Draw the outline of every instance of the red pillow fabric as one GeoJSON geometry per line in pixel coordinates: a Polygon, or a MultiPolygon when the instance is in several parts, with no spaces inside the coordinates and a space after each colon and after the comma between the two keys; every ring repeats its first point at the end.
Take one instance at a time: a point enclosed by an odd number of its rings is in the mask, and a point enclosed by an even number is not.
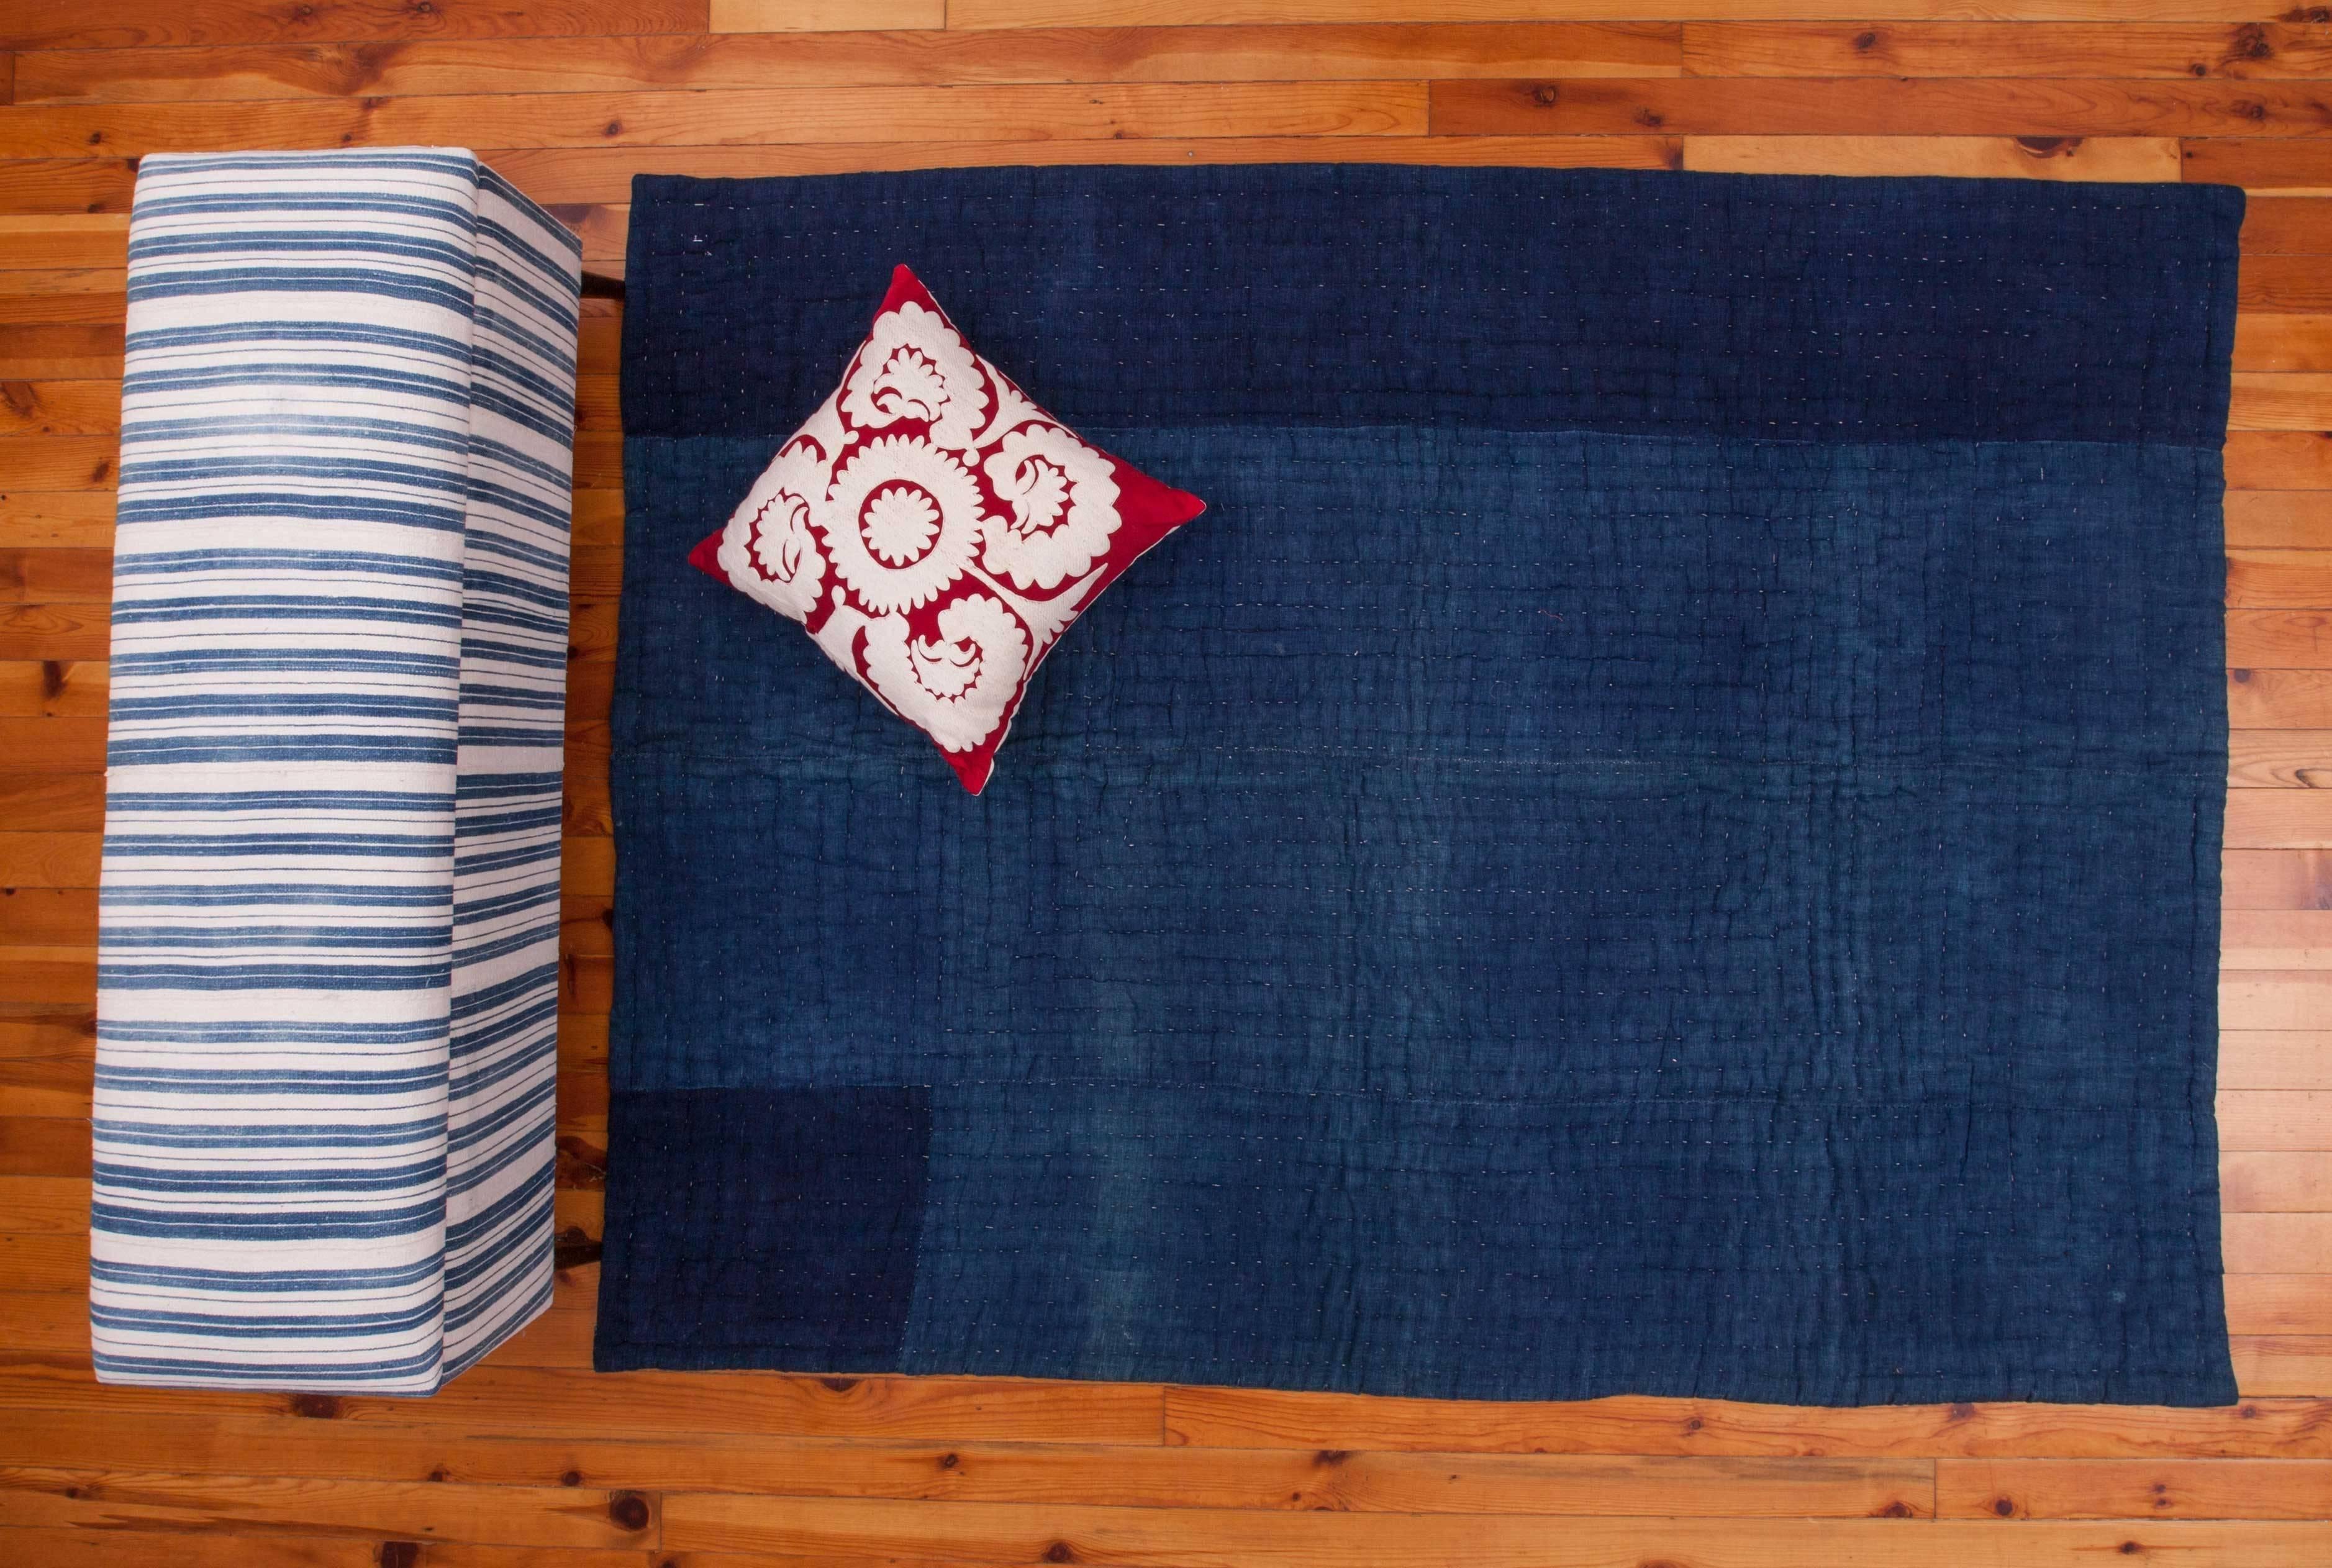
{"type": "Polygon", "coordinates": [[[1076,437],[974,349],[908,267],[902,265],[836,390],[784,445],[722,528],[694,547],[691,563],[792,620],[892,712],[928,734],[970,792],[981,791],[1033,674],[1074,620],[1135,559],[1205,509],[1199,498],[1160,483],[1076,437]]]}

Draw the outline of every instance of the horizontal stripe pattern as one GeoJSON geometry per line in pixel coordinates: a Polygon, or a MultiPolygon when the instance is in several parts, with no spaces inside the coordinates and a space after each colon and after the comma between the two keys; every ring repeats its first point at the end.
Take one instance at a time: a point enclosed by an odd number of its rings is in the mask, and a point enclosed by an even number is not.
{"type": "Polygon", "coordinates": [[[100,1378],[117,1382],[429,1391],[530,1318],[549,1296],[560,739],[578,247],[557,224],[460,149],[399,148],[292,155],[156,156],[144,160],[132,215],[101,913],[91,1271],[92,1345],[100,1378]]]}

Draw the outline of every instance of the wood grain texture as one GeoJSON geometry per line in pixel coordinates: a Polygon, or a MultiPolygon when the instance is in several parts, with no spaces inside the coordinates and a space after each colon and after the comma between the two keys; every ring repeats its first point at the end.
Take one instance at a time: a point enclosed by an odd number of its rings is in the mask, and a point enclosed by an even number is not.
{"type": "Polygon", "coordinates": [[[1816,174],[1843,176],[1935,176],[2152,183],[2177,178],[2180,143],[2169,138],[2104,137],[1704,135],[1683,138],[1683,167],[1699,172],[1816,174]]]}
{"type": "Polygon", "coordinates": [[[2282,1568],[2331,1561],[2332,1325],[2332,14],[2265,0],[20,0],[0,11],[0,1561],[91,1568],[741,1568],[854,1563],[1395,1564],[2015,1565],[2131,1560],[2282,1568]],[[2227,475],[2230,748],[2218,1084],[2229,1320],[2244,1402],[2220,1411],[1972,1405],[1826,1411],[1641,1397],[1528,1406],[951,1378],[588,1373],[605,1178],[616,872],[607,762],[623,543],[616,307],[595,302],[581,330],[561,943],[559,1270],[550,1313],[436,1399],[139,1391],[94,1384],[85,1339],[96,893],[127,220],[138,156],[148,150],[395,141],[471,144],[575,228],[595,269],[620,272],[636,174],[762,175],[1022,164],[1329,161],[2231,183],[2248,188],[2227,475]]]}
{"type": "MultiPolygon", "coordinates": [[[[1441,1522],[1415,1515],[1211,1512],[1066,1506],[1048,1507],[827,1499],[772,1502],[732,1496],[679,1494],[665,1498],[664,1547],[688,1554],[763,1551],[836,1562],[936,1561],[998,1565],[1047,1562],[1161,1562],[1222,1568],[1265,1563],[1336,1568],[1357,1560],[1389,1568],[1447,1564],[1451,1537],[1441,1522]]],[[[1773,1521],[1751,1535],[1724,1523],[1672,1519],[1572,1522],[1557,1534],[1535,1521],[1486,1515],[1467,1521],[1464,1562],[1477,1568],[1552,1568],[1639,1561],[1687,1561],[1793,1568],[1809,1562],[1884,1562],[1900,1568],[1964,1568],[2004,1546],[1996,1524],[1773,1521]]],[[[2147,1522],[2144,1525],[2031,1524],[2016,1537],[2014,1561],[2031,1565],[2087,1563],[2129,1545],[2192,1562],[2241,1549],[2332,1553],[2332,1524],[2226,1524],[2147,1522]]]]}
{"type": "Polygon", "coordinates": [[[2078,137],[2133,136],[2309,138],[2332,129],[2332,98],[2317,82],[2068,79],[1689,78],[1681,80],[1450,81],[1432,84],[1432,123],[1436,134],[1910,135],[2078,137]]]}
{"type": "MultiPolygon", "coordinates": [[[[1429,14],[1471,20],[1517,21],[1628,14],[1649,19],[1741,21],[1777,20],[2147,21],[2268,22],[2294,8],[2275,0],[1638,0],[1623,6],[1611,0],[950,0],[949,24],[958,27],[995,27],[1173,21],[1194,24],[1245,23],[1317,23],[1408,19],[1429,14]]],[[[2313,8],[2299,8],[2302,18],[2313,16],[2313,8]]]]}
{"type": "Polygon", "coordinates": [[[1352,81],[1496,76],[1677,75],[1682,72],[1681,29],[1667,24],[1581,23],[1518,25],[1410,24],[1296,27],[1069,29],[998,33],[858,32],[797,35],[652,36],[33,53],[19,61],[18,104],[208,100],[867,85],[947,86],[1068,81],[1352,81]]]}
{"type": "Polygon", "coordinates": [[[790,32],[830,32],[868,28],[902,29],[938,29],[946,25],[947,0],[710,0],[709,28],[715,33],[790,32]]]}
{"type": "Polygon", "coordinates": [[[2109,23],[1856,22],[1693,22],[1683,24],[1682,53],[1687,74],[1716,77],[1795,76],[1826,78],[1850,76],[1980,78],[2006,76],[2269,80],[2332,76],[2332,28],[2308,23],[2109,23]]]}
{"type": "Polygon", "coordinates": [[[708,0],[302,0],[287,5],[257,0],[177,0],[174,3],[92,5],[75,0],[14,0],[0,18],[0,48],[106,50],[143,46],[414,38],[475,38],[703,32],[708,23],[708,0]]]}
{"type": "Polygon", "coordinates": [[[289,148],[408,144],[462,125],[469,140],[485,148],[756,146],[876,140],[944,141],[1420,135],[1426,129],[1427,92],[1422,82],[1370,82],[968,85],[932,89],[857,87],[411,98],[0,108],[0,157],[36,158],[96,147],[128,156],[159,150],[225,150],[258,143],[289,148]]]}

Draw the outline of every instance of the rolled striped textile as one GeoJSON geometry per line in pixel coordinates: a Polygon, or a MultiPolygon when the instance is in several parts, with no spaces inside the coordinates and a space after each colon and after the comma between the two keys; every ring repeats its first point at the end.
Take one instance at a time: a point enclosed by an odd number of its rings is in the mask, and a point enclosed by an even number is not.
{"type": "Polygon", "coordinates": [[[114,597],[108,808],[101,882],[91,1299],[96,1372],[115,1382],[429,1392],[530,1320],[550,1296],[559,813],[578,244],[563,227],[461,148],[376,149],[147,158],[133,206],[114,597]]]}

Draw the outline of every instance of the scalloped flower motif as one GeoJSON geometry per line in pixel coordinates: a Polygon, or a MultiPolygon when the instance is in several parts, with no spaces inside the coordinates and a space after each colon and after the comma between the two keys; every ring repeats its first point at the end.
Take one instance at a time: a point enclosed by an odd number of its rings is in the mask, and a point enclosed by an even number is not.
{"type": "Polygon", "coordinates": [[[984,520],[983,499],[972,474],[954,456],[921,436],[900,435],[877,437],[851,454],[836,473],[823,510],[824,533],[837,576],[867,611],[876,614],[909,610],[928,603],[961,578],[979,552],[984,520]]]}

